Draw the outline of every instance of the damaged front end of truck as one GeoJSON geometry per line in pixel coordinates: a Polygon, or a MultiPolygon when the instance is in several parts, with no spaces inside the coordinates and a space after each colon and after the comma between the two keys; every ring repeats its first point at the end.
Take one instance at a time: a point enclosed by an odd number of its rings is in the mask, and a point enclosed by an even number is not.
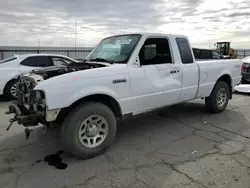
{"type": "Polygon", "coordinates": [[[61,109],[52,110],[48,110],[46,104],[46,98],[45,93],[41,90],[36,90],[35,88],[37,84],[53,77],[58,76],[72,72],[80,71],[82,70],[96,68],[105,67],[106,65],[99,63],[76,63],[78,64],[71,65],[67,67],[55,67],[38,70],[34,70],[30,72],[21,74],[16,77],[17,83],[17,100],[11,103],[8,110],[5,114],[14,114],[14,117],[9,120],[10,124],[6,130],[8,131],[14,122],[25,127],[26,140],[29,136],[31,130],[28,128],[37,126],[40,124],[44,125],[45,131],[46,133],[46,128],[52,124],[55,120],[61,109]]]}
{"type": "Polygon", "coordinates": [[[35,90],[34,89],[38,82],[43,80],[44,79],[40,76],[33,73],[26,73],[28,74],[23,74],[18,76],[17,79],[17,100],[13,102],[9,106],[9,110],[5,113],[8,114],[14,114],[14,117],[10,119],[10,124],[7,128],[6,130],[8,131],[13,123],[16,122],[20,125],[23,125],[25,128],[26,138],[28,138],[29,131],[28,127],[32,127],[36,126],[40,123],[46,126],[47,124],[45,117],[46,106],[45,103],[45,97],[43,91],[35,90]]]}

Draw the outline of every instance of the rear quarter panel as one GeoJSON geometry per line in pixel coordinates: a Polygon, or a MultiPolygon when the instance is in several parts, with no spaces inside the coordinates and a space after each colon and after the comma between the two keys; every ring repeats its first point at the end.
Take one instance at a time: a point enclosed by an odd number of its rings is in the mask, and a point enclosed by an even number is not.
{"type": "Polygon", "coordinates": [[[205,97],[209,96],[212,91],[215,84],[220,77],[224,75],[229,75],[231,78],[232,87],[236,86],[236,85],[241,79],[241,64],[242,64],[241,60],[229,59],[231,60],[221,60],[201,61],[197,61],[197,63],[200,68],[200,74],[199,89],[197,94],[197,98],[201,97],[205,97]]]}

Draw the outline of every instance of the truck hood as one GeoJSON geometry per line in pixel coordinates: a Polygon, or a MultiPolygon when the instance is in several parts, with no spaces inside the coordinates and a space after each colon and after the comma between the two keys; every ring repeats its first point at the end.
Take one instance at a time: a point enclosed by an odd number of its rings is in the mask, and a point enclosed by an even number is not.
{"type": "Polygon", "coordinates": [[[102,63],[102,67],[94,68],[87,69],[73,72],[71,72],[57,76],[50,78],[41,82],[36,85],[35,90],[43,90],[47,88],[53,88],[53,89],[65,87],[72,84],[72,82],[80,82],[82,83],[87,80],[92,79],[101,79],[102,77],[106,77],[118,75],[128,74],[127,65],[128,64],[110,64],[102,63]]]}

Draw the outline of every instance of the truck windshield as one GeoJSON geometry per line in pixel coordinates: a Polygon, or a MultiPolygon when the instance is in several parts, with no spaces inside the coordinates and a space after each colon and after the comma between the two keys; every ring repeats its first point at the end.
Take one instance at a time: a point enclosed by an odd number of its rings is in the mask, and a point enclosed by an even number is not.
{"type": "Polygon", "coordinates": [[[132,34],[128,35],[122,35],[114,36],[107,38],[103,39],[92,51],[86,58],[87,61],[99,61],[113,63],[127,63],[128,59],[129,59],[133,51],[141,36],[140,34],[132,34]]]}

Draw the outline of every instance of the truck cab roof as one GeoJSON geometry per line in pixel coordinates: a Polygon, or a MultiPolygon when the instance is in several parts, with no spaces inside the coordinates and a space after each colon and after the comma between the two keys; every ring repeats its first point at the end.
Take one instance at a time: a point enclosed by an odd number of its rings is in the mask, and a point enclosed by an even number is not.
{"type": "Polygon", "coordinates": [[[176,37],[189,38],[185,35],[177,34],[173,34],[167,33],[169,34],[164,33],[160,33],[146,32],[141,32],[137,33],[135,32],[131,32],[133,33],[128,33],[113,35],[106,38],[108,38],[116,36],[129,35],[141,35],[143,37],[150,37],[154,36],[159,37],[163,36],[162,37],[164,36],[167,37],[165,36],[170,37],[176,37]]]}

